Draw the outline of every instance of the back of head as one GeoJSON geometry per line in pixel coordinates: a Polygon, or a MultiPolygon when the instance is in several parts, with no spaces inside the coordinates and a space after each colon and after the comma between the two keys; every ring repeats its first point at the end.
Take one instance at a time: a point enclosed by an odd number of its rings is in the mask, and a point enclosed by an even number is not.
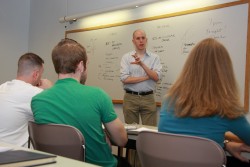
{"type": "Polygon", "coordinates": [[[225,91],[232,88],[236,88],[236,81],[234,75],[232,63],[228,52],[226,48],[220,43],[217,40],[210,38],[203,40],[196,45],[191,52],[187,60],[183,70],[183,77],[187,77],[184,79],[192,79],[196,87],[202,91],[205,91],[201,88],[208,87],[213,87],[213,89],[220,89],[217,91],[225,91]]]}
{"type": "Polygon", "coordinates": [[[43,59],[37,55],[33,53],[27,53],[23,55],[19,58],[18,65],[17,77],[23,76],[27,76],[31,74],[35,69],[38,70],[40,70],[42,67],[44,63],[43,59]]]}
{"type": "Polygon", "coordinates": [[[221,43],[216,40],[211,38],[207,38],[198,43],[191,51],[182,71],[179,77],[168,93],[168,97],[171,97],[171,99],[175,99],[175,106],[177,110],[177,115],[182,116],[189,116],[196,117],[216,115],[227,116],[225,117],[233,118],[237,117],[243,114],[243,110],[241,106],[239,98],[239,94],[236,80],[234,75],[233,66],[229,54],[227,50],[221,43]]]}
{"type": "Polygon", "coordinates": [[[75,73],[77,66],[82,60],[85,70],[86,68],[87,57],[85,49],[82,45],[71,39],[66,38],[62,40],[61,40],[54,48],[52,52],[52,59],[56,73],[58,74],[60,73],[62,74],[75,73]]]}

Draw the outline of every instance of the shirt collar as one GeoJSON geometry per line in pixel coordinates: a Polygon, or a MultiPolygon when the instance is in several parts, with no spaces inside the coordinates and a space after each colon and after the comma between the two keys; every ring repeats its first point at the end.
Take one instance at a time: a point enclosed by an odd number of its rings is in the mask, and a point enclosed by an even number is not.
{"type": "MultiPolygon", "coordinates": [[[[147,48],[145,54],[147,56],[151,56],[150,52],[148,50],[147,52],[147,48]]],[[[132,54],[135,54],[136,53],[135,49],[132,54]]]]}
{"type": "Polygon", "coordinates": [[[66,82],[77,82],[75,83],[79,82],[75,79],[73,78],[65,78],[61,79],[59,79],[55,82],[57,83],[66,82]]]}

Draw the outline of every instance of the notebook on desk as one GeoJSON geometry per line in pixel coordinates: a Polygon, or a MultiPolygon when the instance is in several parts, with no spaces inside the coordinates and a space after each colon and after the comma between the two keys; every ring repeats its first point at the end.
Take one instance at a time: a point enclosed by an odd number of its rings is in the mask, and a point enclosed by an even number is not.
{"type": "Polygon", "coordinates": [[[12,151],[8,151],[2,152],[0,154],[0,167],[16,167],[33,166],[46,164],[55,163],[56,161],[56,155],[47,154],[43,153],[34,152],[23,150],[10,150],[12,151]]]}
{"type": "Polygon", "coordinates": [[[133,134],[138,135],[139,132],[144,131],[152,131],[156,132],[159,130],[155,129],[152,129],[144,127],[141,127],[139,128],[128,130],[127,131],[128,134],[133,134]]]}
{"type": "Polygon", "coordinates": [[[137,128],[137,124],[125,124],[124,127],[127,131],[132,130],[136,130],[137,128]]]}

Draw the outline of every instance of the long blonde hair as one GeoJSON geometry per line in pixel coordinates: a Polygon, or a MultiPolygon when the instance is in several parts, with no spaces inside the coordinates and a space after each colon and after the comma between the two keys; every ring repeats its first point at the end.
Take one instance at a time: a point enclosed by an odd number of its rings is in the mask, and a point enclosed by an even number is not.
{"type": "Polygon", "coordinates": [[[169,102],[169,104],[175,108],[175,114],[180,117],[185,117],[189,116],[194,117],[201,117],[217,115],[231,119],[236,118],[246,113],[243,108],[240,102],[239,94],[231,60],[228,52],[226,48],[220,43],[216,40],[211,38],[207,38],[198,43],[192,50],[190,53],[182,71],[179,77],[169,90],[166,97],[169,102]]]}

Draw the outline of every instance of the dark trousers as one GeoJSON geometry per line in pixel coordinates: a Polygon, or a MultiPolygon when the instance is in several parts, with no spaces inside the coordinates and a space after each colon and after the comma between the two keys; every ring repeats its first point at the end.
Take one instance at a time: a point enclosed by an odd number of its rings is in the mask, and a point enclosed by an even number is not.
{"type": "Polygon", "coordinates": [[[231,156],[227,156],[227,167],[250,167],[250,163],[243,162],[231,156]]]}
{"type": "Polygon", "coordinates": [[[131,166],[125,158],[123,157],[118,156],[114,155],[117,159],[118,163],[117,167],[131,167],[131,166]]]}

